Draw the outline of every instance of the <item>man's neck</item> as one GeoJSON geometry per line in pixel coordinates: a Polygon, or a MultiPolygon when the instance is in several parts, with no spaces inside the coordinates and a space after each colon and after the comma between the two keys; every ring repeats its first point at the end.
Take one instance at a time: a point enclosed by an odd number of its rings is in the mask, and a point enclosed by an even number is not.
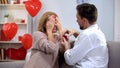
{"type": "Polygon", "coordinates": [[[95,22],[92,24],[88,23],[86,24],[86,28],[85,29],[97,23],[95,22]]]}

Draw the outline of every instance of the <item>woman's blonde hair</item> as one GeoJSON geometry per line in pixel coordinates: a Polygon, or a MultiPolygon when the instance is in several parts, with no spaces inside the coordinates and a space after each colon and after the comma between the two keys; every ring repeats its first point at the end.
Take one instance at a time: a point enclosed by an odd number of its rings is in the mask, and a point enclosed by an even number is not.
{"type": "Polygon", "coordinates": [[[45,12],[41,17],[39,21],[38,30],[39,31],[44,32],[45,34],[46,30],[45,25],[49,17],[49,16],[53,15],[57,16],[57,14],[53,12],[45,12]]]}

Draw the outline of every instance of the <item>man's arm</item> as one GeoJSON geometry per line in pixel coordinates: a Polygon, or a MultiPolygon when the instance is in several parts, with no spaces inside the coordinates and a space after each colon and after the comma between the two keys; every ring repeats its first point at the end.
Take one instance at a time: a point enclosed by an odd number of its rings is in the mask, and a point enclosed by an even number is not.
{"type": "MultiPolygon", "coordinates": [[[[83,59],[86,55],[91,49],[92,48],[90,43],[90,39],[89,38],[84,36],[84,39],[83,36],[81,40],[79,37],[79,39],[76,43],[73,48],[69,49],[66,49],[65,54],[64,52],[64,57],[67,64],[70,65],[74,65],[83,59]]],[[[66,44],[65,48],[67,46],[66,44]]],[[[68,44],[68,46],[69,46],[69,45],[68,44]]]]}

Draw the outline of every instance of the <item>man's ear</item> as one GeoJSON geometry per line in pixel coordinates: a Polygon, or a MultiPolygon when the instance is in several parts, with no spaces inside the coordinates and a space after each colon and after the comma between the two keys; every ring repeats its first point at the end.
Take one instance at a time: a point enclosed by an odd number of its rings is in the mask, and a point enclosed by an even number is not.
{"type": "Polygon", "coordinates": [[[85,24],[89,23],[87,22],[89,21],[85,18],[83,18],[84,25],[85,24]]]}
{"type": "Polygon", "coordinates": [[[83,24],[86,24],[86,20],[87,19],[83,18],[82,19],[83,24]]]}

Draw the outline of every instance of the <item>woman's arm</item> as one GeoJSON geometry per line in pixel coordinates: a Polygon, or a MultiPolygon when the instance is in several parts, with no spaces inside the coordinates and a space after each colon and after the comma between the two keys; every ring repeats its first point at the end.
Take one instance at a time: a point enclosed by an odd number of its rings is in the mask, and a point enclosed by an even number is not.
{"type": "Polygon", "coordinates": [[[58,51],[59,48],[58,43],[53,42],[48,40],[48,37],[46,36],[47,35],[41,32],[38,31],[34,33],[33,36],[33,40],[34,38],[33,43],[33,48],[31,49],[36,49],[46,53],[53,53],[57,51],[58,51]]]}
{"type": "Polygon", "coordinates": [[[46,23],[46,31],[48,38],[49,41],[54,41],[55,39],[54,40],[54,36],[52,32],[52,31],[54,27],[55,22],[54,24],[55,20],[54,22],[53,18],[50,17],[48,21],[46,23]]]}

